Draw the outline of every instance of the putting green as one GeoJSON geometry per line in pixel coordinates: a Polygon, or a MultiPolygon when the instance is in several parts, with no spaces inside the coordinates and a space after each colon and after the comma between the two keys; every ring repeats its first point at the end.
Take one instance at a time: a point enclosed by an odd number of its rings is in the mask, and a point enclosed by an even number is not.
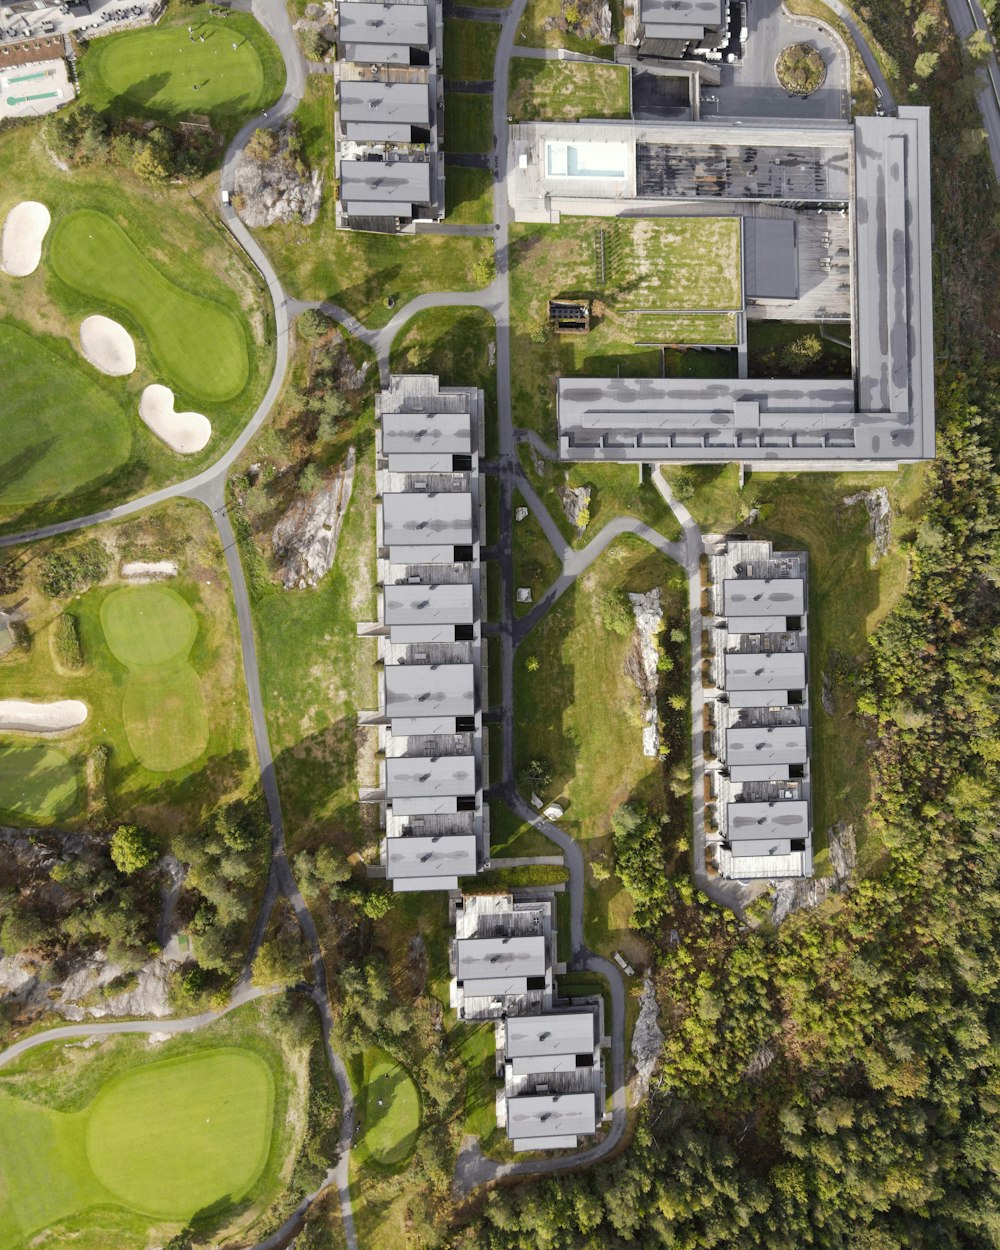
{"type": "Polygon", "coordinates": [[[420,1126],[420,1100],[417,1088],[406,1069],[381,1048],[373,1047],[365,1051],[364,1060],[365,1085],[364,1094],[364,1144],[374,1161],[384,1166],[393,1166],[405,1160],[414,1150],[420,1126]]]}
{"type": "Polygon", "coordinates": [[[222,128],[259,112],[279,97],[284,79],[284,66],[277,48],[255,21],[229,18],[225,23],[201,20],[201,13],[184,13],[184,24],[111,35],[94,41],[82,63],[84,100],[122,112],[171,119],[183,118],[193,113],[208,114],[213,124],[222,128]],[[189,35],[187,25],[193,26],[193,39],[189,35]]]}
{"type": "Polygon", "coordinates": [[[159,665],[189,654],[199,628],[197,616],[186,600],[173,589],[157,585],[122,588],[110,594],[101,605],[101,623],[109,646],[115,657],[128,667],[159,665]]]}
{"type": "Polygon", "coordinates": [[[38,1233],[90,1207],[114,1204],[151,1219],[186,1221],[198,1212],[217,1205],[236,1205],[247,1196],[266,1166],[274,1123],[275,1092],[272,1074],[262,1058],[240,1047],[218,1047],[134,1068],[106,1083],[88,1107],[77,1113],[59,1113],[0,1092],[0,1250],[20,1250],[38,1233]]]}
{"type": "Polygon", "coordinates": [[[171,772],[190,764],[205,752],[209,739],[209,721],[202,679],[189,663],[135,669],[129,674],[122,702],[122,719],[129,746],[145,768],[155,772],[171,772]]]}
{"type": "MultiPolygon", "coordinates": [[[[49,240],[48,265],[62,282],[97,305],[90,311],[106,311],[125,322],[148,347],[159,380],[198,402],[222,403],[240,394],[249,377],[248,333],[240,316],[217,300],[182,289],[148,260],[119,225],[104,213],[86,209],[71,212],[56,223],[49,240]]],[[[202,290],[219,291],[219,281],[205,272],[202,290]]]]}
{"type": "Polygon", "coordinates": [[[130,458],[132,446],[132,427],[122,406],[84,369],[49,350],[36,338],[10,322],[0,322],[0,388],[3,393],[0,441],[0,507],[17,507],[70,496],[77,491],[108,479],[130,458]]]}
{"type": "Polygon", "coordinates": [[[77,772],[65,754],[51,746],[35,745],[0,745],[0,815],[50,825],[69,812],[75,803],[77,792],[77,772]]]}

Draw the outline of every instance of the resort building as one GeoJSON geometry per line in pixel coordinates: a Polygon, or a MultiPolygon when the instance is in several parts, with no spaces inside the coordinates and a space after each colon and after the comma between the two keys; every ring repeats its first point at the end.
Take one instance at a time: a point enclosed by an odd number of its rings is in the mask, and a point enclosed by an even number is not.
{"type": "Polygon", "coordinates": [[[452,902],[456,935],[451,946],[451,1004],[462,1020],[494,1020],[496,1034],[497,1122],[506,1131],[515,1151],[576,1148],[580,1137],[594,1134],[605,1116],[601,1050],[604,1032],[603,999],[600,994],[571,1000],[560,999],[554,975],[562,969],[557,962],[554,896],[540,890],[518,894],[467,895],[452,902]]]}
{"type": "Polygon", "coordinates": [[[736,377],[560,378],[557,384],[559,453],[567,461],[720,463],[733,460],[773,469],[893,469],[902,463],[934,458],[935,444],[932,308],[929,116],[927,108],[900,107],[897,117],[858,117],[853,124],[833,121],[547,122],[518,124],[510,129],[508,191],[517,221],[558,222],[562,214],[639,218],[713,215],[739,218],[741,291],[740,306],[725,311],[735,319],[736,377]],[[851,377],[749,378],[747,322],[755,320],[839,324],[850,337],[851,377]]]}
{"type": "Polygon", "coordinates": [[[486,765],[481,620],[483,590],[479,540],[483,529],[478,456],[484,440],[484,398],[478,388],[440,387],[436,376],[391,376],[389,387],[376,400],[376,467],[379,612],[375,621],[358,624],[358,636],[378,639],[379,707],[361,715],[361,723],[377,729],[380,785],[361,794],[362,800],[379,804],[382,830],[382,869],[395,890],[457,889],[459,878],[476,874],[489,854],[489,820],[483,797],[486,765]]]}
{"type": "Polygon", "coordinates": [[[668,58],[679,58],[688,54],[713,52],[728,41],[729,0],[640,0],[639,9],[643,54],[668,58]]]}
{"type": "Polygon", "coordinates": [[[341,0],[337,7],[338,67],[335,162],[339,188],[337,227],[389,233],[412,229],[414,221],[438,221],[444,216],[443,89],[441,66],[443,43],[443,0],[388,0],[383,4],[363,0],[341,0]]]}
{"type": "Polygon", "coordinates": [[[773,552],[770,542],[730,540],[710,557],[709,601],[712,618],[711,689],[705,693],[710,722],[711,750],[706,757],[706,774],[711,788],[708,845],[721,876],[740,879],[802,877],[812,874],[812,841],[807,603],[807,555],[803,552],[773,552]]]}

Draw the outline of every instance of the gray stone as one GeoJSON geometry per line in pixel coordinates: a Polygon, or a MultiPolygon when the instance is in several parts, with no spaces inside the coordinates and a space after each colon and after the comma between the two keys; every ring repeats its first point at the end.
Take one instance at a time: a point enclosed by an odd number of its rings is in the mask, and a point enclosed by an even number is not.
{"type": "Polygon", "coordinates": [[[355,450],[351,447],[335,478],[310,498],[297,498],[274,528],[272,542],[281,580],[286,589],[314,587],[333,565],[339,537],[352,492],[356,459],[355,450]]]}

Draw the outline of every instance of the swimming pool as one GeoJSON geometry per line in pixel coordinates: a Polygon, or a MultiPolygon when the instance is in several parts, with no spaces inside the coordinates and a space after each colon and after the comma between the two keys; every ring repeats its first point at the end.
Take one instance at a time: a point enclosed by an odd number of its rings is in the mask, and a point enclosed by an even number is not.
{"type": "Polygon", "coordinates": [[[588,142],[572,143],[549,141],[546,145],[546,159],[545,166],[548,176],[563,178],[602,178],[623,180],[627,177],[630,153],[628,144],[615,142],[588,142]]]}

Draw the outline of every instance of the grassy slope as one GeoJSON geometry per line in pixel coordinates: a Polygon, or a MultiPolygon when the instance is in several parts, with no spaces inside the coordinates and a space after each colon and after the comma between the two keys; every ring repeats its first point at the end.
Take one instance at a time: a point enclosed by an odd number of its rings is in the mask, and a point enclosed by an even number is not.
{"type": "Polygon", "coordinates": [[[310,227],[295,223],[272,226],[257,232],[257,238],[270,256],[288,294],[305,299],[328,299],[346,308],[372,327],[384,325],[394,313],[384,302],[391,297],[397,308],[417,295],[430,291],[475,289],[472,271],[476,261],[491,252],[491,240],[426,235],[414,236],[388,236],[336,230],[333,167],[334,137],[334,82],[328,75],[313,75],[308,81],[306,98],[298,113],[306,132],[307,150],[314,167],[323,170],[326,190],[318,220],[310,227]]]}
{"type": "Polygon", "coordinates": [[[531,427],[553,442],[555,381],[558,376],[659,376],[661,366],[659,349],[638,346],[636,310],[731,308],[739,304],[739,222],[720,218],[623,220],[566,219],[558,225],[515,225],[511,231],[512,355],[523,363],[512,379],[514,409],[519,425],[531,427]],[[574,295],[592,301],[591,331],[578,335],[557,335],[545,329],[548,299],[561,295],[574,295]],[[602,232],[604,236],[604,284],[600,283],[595,247],[602,232]]]}
{"type": "MultiPolygon", "coordinates": [[[[214,217],[216,197],[211,180],[185,188],[148,186],[116,168],[85,166],[65,175],[49,159],[37,127],[23,126],[0,134],[0,217],[22,199],[37,199],[48,205],[54,216],[49,241],[63,218],[80,209],[98,210],[118,222],[147,259],[185,292],[210,292],[227,313],[239,318],[249,355],[248,379],[240,394],[226,402],[198,405],[213,423],[213,438],[202,453],[182,459],[161,444],[140,421],[136,408],[142,387],[158,379],[145,343],[138,342],[139,364],[134,374],[124,379],[103,378],[83,362],[76,348],[79,320],[100,309],[60,281],[51,271],[46,247],[39,270],[25,280],[0,277],[0,321],[16,324],[35,334],[76,373],[83,370],[121,418],[106,460],[95,469],[93,448],[77,436],[82,413],[64,403],[67,391],[54,380],[32,402],[65,443],[57,449],[31,500],[30,519],[32,525],[88,512],[193,472],[217,457],[256,407],[272,370],[273,348],[267,342],[270,306],[259,277],[214,217]],[[115,462],[123,444],[132,451],[126,463],[115,462]],[[70,486],[51,487],[54,479],[70,486]]],[[[4,442],[0,462],[8,466],[7,479],[0,467],[0,486],[10,479],[16,456],[35,454],[35,429],[29,421],[12,427],[17,444],[4,442]]],[[[13,495],[8,503],[0,492],[0,527],[23,529],[28,501],[13,495]]],[[[69,394],[76,389],[70,374],[69,394]]]]}
{"type": "Polygon", "coordinates": [[[207,114],[213,126],[230,136],[243,121],[279,99],[285,83],[284,63],[276,44],[250,15],[233,13],[224,21],[210,21],[208,5],[175,9],[156,27],[94,39],[80,62],[81,99],[101,112],[171,121],[181,120],[193,113],[207,114]],[[189,41],[187,26],[194,26],[195,41],[189,41]]]}
{"type": "Polygon", "coordinates": [[[413,1153],[420,1126],[421,1108],[419,1092],[412,1078],[405,1068],[379,1047],[371,1047],[363,1056],[363,1088],[357,1091],[362,1101],[363,1136],[361,1140],[365,1159],[386,1167],[397,1167],[413,1153]]]}
{"type": "Polygon", "coordinates": [[[209,282],[196,292],[175,285],[166,270],[151,264],[125,231],[103,213],[84,209],[61,218],[47,241],[50,271],[87,303],[123,322],[137,340],[138,351],[147,350],[157,378],[198,402],[221,403],[237,397],[246,386],[249,367],[248,330],[239,315],[219,299],[218,284],[209,282]]]}
{"type": "MultiPolygon", "coordinates": [[[[145,1038],[123,1036],[86,1050],[74,1045],[39,1047],[0,1073],[0,1173],[19,1195],[16,1209],[7,1201],[0,1208],[0,1248],[18,1250],[26,1243],[18,1229],[19,1217],[38,1227],[38,1216],[50,1229],[30,1242],[43,1250],[72,1244],[80,1250],[138,1250],[150,1244],[163,1244],[181,1226],[156,1209],[164,1196],[177,1202],[179,1213],[198,1200],[204,1217],[198,1222],[205,1234],[228,1225],[246,1231],[267,1229],[260,1215],[288,1184],[294,1153],[301,1139],[306,1082],[301,1043],[287,1040],[270,1001],[245,1007],[204,1030],[151,1047],[145,1038]],[[119,1153],[110,1181],[148,1186],[146,1199],[137,1190],[128,1196],[148,1213],[131,1211],[100,1183],[87,1164],[87,1148],[97,1149],[101,1143],[87,1140],[88,1112],[107,1091],[117,1103],[115,1116],[96,1127],[111,1131],[110,1147],[119,1153]],[[198,1111],[206,1099],[217,1104],[210,1127],[198,1111]],[[225,1199],[228,1185],[245,1196],[237,1209],[225,1199]],[[63,1147],[54,1163],[47,1150],[60,1147],[52,1135],[60,1124],[63,1147]],[[223,1202],[213,1210],[206,1198],[214,1185],[223,1202]],[[117,1082],[139,1082],[131,1091],[117,1082]],[[177,1097],[178,1065],[184,1069],[177,1097]]],[[[311,1023],[305,1032],[310,1039],[317,1030],[311,1023]]]]}
{"type": "Polygon", "coordinates": [[[500,28],[497,24],[448,16],[445,20],[443,73],[447,80],[481,81],[492,81],[495,57],[500,28]]]}
{"type": "MultiPolygon", "coordinates": [[[[664,589],[665,626],[681,623],[685,596],[679,568],[637,539],[618,540],[560,600],[517,651],[515,666],[515,751],[518,770],[535,756],[551,765],[553,782],[542,798],[558,798],[567,812],[563,825],[579,839],[588,863],[598,856],[609,856],[609,813],[630,799],[646,804],[653,813],[666,809],[662,763],[642,756],[640,692],[622,668],[632,640],[604,630],[598,609],[603,592],[613,588],[642,592],[658,585],[664,589]],[[541,661],[537,672],[526,670],[530,655],[541,661]]],[[[589,875],[585,905],[586,939],[591,948],[606,954],[620,948],[636,960],[643,957],[643,944],[627,929],[632,903],[615,876],[599,884],[589,875]]]]}
{"type": "Polygon", "coordinates": [[[687,473],[697,484],[696,494],[685,503],[702,528],[722,532],[735,528],[747,531],[742,519],[748,506],[762,506],[761,521],[748,532],[809,553],[812,764],[817,872],[826,869],[825,835],[835,821],[849,821],[862,835],[870,787],[864,730],[853,714],[853,701],[842,685],[835,686],[835,715],[825,714],[821,699],[824,673],[831,677],[837,657],[850,668],[862,656],[869,636],[903,594],[908,574],[908,557],[898,541],[917,520],[925,466],[908,467],[896,474],[751,474],[741,495],[735,465],[693,472],[664,467],[668,478],[687,473]],[[868,517],[862,504],[844,507],[843,497],[882,485],[889,490],[893,509],[893,542],[888,554],[872,569],[868,517]]]}
{"type": "Polygon", "coordinates": [[[488,152],[492,136],[492,102],[490,96],[473,94],[465,92],[445,91],[445,113],[444,152],[449,153],[464,153],[475,154],[488,152]]]}
{"type": "MultiPolygon", "coordinates": [[[[514,578],[515,588],[531,588],[533,602],[537,603],[561,571],[561,564],[533,513],[529,512],[528,516],[514,525],[513,544],[514,578]]],[[[515,614],[524,615],[531,611],[532,604],[523,604],[515,602],[515,614]]],[[[514,507],[523,506],[525,502],[519,491],[514,493],[514,507]]]]}
{"type": "Polygon", "coordinates": [[[554,62],[515,58],[511,64],[509,83],[508,111],[517,120],[577,120],[581,118],[628,118],[630,114],[629,70],[625,67],[574,62],[554,62]]]}
{"type": "MultiPolygon", "coordinates": [[[[30,653],[12,652],[0,665],[0,697],[84,699],[90,714],[85,724],[60,739],[60,748],[70,757],[82,781],[84,760],[98,743],[107,743],[113,751],[108,771],[109,813],[112,818],[139,820],[162,832],[203,819],[220,798],[248,786],[252,777],[248,715],[232,599],[217,538],[208,513],[197,503],[179,502],[162,506],[138,519],[115,523],[93,531],[125,558],[175,559],[181,575],[170,584],[195,611],[200,629],[189,658],[200,679],[210,716],[206,751],[168,775],[143,768],[130,747],[123,716],[123,698],[131,675],[109,650],[101,622],[101,606],[122,584],[116,579],[65,603],[49,601],[29,580],[35,564],[28,564],[27,608],[33,637],[30,653]],[[54,622],[62,608],[69,608],[78,618],[86,667],[78,673],[58,672],[49,640],[54,622]]],[[[172,723],[159,707],[154,748],[173,752],[189,750],[183,723],[172,723]]],[[[75,808],[66,823],[81,823],[97,806],[97,798],[81,783],[75,808]]],[[[14,741],[11,735],[2,735],[0,741],[14,741]]]]}

